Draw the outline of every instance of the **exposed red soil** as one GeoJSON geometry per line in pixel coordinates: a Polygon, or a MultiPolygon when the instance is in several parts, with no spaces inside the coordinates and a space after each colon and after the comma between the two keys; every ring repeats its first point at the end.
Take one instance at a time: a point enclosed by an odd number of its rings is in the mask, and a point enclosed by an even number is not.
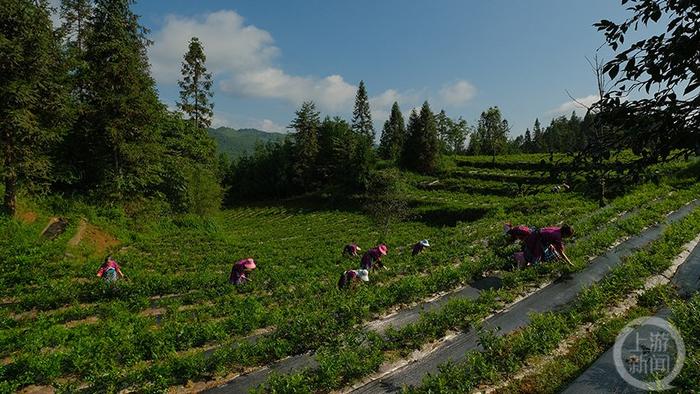
{"type": "Polygon", "coordinates": [[[20,394],[51,394],[55,393],[55,389],[50,386],[46,386],[32,385],[26,387],[19,391],[20,394]]]}
{"type": "Polygon", "coordinates": [[[111,235],[101,230],[97,227],[89,223],[85,220],[81,219],[76,232],[74,236],[69,240],[68,245],[72,246],[76,246],[82,243],[86,243],[93,246],[98,254],[102,254],[120,243],[120,241],[111,235]]]}
{"type": "Polygon", "coordinates": [[[24,223],[29,224],[33,223],[37,220],[38,216],[35,212],[31,211],[27,211],[25,212],[19,213],[17,216],[18,219],[24,223]]]}

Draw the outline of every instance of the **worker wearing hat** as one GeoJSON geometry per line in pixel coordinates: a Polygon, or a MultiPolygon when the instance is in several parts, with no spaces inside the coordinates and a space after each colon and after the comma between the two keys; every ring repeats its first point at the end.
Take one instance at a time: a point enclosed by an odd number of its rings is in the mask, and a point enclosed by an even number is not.
{"type": "Polygon", "coordinates": [[[342,273],[338,283],[338,288],[340,289],[349,288],[354,288],[359,281],[369,282],[368,270],[362,269],[359,270],[349,270],[342,273]]]}
{"type": "Polygon", "coordinates": [[[422,252],[425,248],[430,247],[430,245],[427,239],[424,239],[414,245],[412,251],[412,255],[415,256],[422,252]]]}
{"type": "Polygon", "coordinates": [[[252,270],[256,269],[256,265],[255,261],[251,258],[247,258],[239,261],[234,264],[230,273],[229,282],[233,284],[238,285],[243,284],[251,280],[248,275],[252,270]]]}
{"type": "Polygon", "coordinates": [[[385,244],[381,244],[376,247],[369,249],[363,256],[361,262],[361,268],[366,270],[370,270],[375,267],[380,268],[386,268],[381,261],[382,256],[386,256],[388,252],[388,248],[385,244]]]}
{"type": "Polygon", "coordinates": [[[361,248],[355,243],[350,243],[345,246],[342,254],[348,257],[354,257],[358,256],[358,251],[361,251],[361,248]]]}

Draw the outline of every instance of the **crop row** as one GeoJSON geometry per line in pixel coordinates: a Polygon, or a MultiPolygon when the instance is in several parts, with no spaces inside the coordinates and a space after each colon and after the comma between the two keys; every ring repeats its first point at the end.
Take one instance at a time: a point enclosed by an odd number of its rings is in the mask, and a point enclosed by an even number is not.
{"type": "MultiPolygon", "coordinates": [[[[479,274],[484,270],[503,266],[503,256],[488,256],[488,248],[479,241],[497,233],[503,219],[525,220],[526,214],[507,215],[504,211],[492,210],[489,215],[475,222],[445,229],[413,222],[399,224],[390,244],[408,245],[426,233],[441,237],[429,253],[412,260],[405,252],[386,260],[393,270],[373,276],[373,283],[390,285],[361,288],[355,294],[342,294],[333,289],[337,273],[350,263],[338,257],[343,226],[356,233],[362,243],[369,243],[375,235],[362,233],[371,226],[365,217],[353,214],[314,212],[285,220],[291,226],[278,232],[273,221],[260,221],[271,239],[257,248],[250,230],[238,228],[252,226],[257,222],[230,223],[224,219],[212,223],[194,219],[154,226],[152,232],[141,233],[131,239],[131,248],[122,254],[130,280],[110,289],[99,283],[78,285],[68,280],[49,281],[53,292],[40,285],[38,291],[20,298],[20,306],[62,306],[61,301],[99,301],[100,323],[68,329],[58,326],[49,318],[34,329],[17,326],[1,332],[8,352],[19,351],[11,364],[2,370],[14,384],[49,382],[60,376],[72,374],[91,380],[99,378],[104,368],[140,365],[140,361],[149,360],[155,363],[145,370],[153,372],[177,359],[172,353],[214,341],[223,345],[242,343],[239,336],[261,326],[275,324],[279,329],[262,341],[233,348],[225,346],[208,358],[217,371],[261,364],[288,355],[320,347],[336,332],[351,332],[354,325],[375,315],[398,303],[409,302],[454,286],[479,274]],[[257,259],[272,262],[257,272],[252,286],[237,290],[225,284],[225,275],[229,262],[219,263],[217,258],[225,259],[227,249],[243,250],[243,245],[250,245],[264,257],[257,259]],[[158,302],[167,309],[159,328],[154,326],[153,318],[137,315],[138,311],[152,305],[151,296],[178,292],[187,295],[180,300],[169,299],[158,302]],[[173,274],[164,269],[174,260],[172,251],[178,251],[185,267],[202,267],[202,281],[194,274],[173,274]],[[188,258],[203,252],[201,231],[210,227],[212,238],[223,240],[208,244],[216,258],[187,262],[188,258]],[[103,350],[114,344],[99,334],[107,331],[138,345],[125,346],[120,357],[103,350]],[[273,240],[283,235],[296,237],[290,231],[306,233],[297,239],[303,246],[308,242],[311,250],[293,250],[294,242],[281,247],[273,240]],[[346,224],[323,227],[330,218],[346,219],[350,216],[365,224],[357,230],[346,224]],[[213,300],[214,306],[206,305],[184,312],[178,310],[179,306],[213,300]],[[168,241],[172,248],[159,254],[159,248],[148,248],[152,241],[168,241]],[[303,271],[309,275],[304,283],[289,277],[289,273],[303,271]],[[478,263],[451,267],[455,258],[464,261],[479,257],[478,263]],[[92,285],[96,290],[92,297],[80,298],[80,292],[92,285]],[[236,317],[239,310],[252,311],[245,319],[236,317]],[[325,327],[322,323],[337,318],[343,322],[325,327]],[[47,348],[55,350],[51,355],[36,354],[47,348]],[[131,265],[132,257],[142,259],[144,263],[131,265]],[[430,276],[420,278],[415,274],[432,271],[430,276]],[[213,321],[218,317],[227,315],[235,318],[213,321]],[[252,322],[245,327],[242,322],[249,318],[252,322]],[[12,343],[22,343],[22,348],[14,347],[12,343]],[[308,230],[310,224],[320,229],[308,230]],[[217,306],[224,312],[217,316],[217,306]],[[406,275],[394,283],[390,280],[406,275]],[[65,283],[65,288],[52,286],[65,283]],[[199,238],[200,243],[188,241],[199,238]],[[20,336],[27,339],[15,342],[20,336]]],[[[555,200],[546,206],[547,199],[534,196],[523,201],[528,205],[543,204],[536,218],[538,225],[583,215],[593,210],[592,203],[579,206],[579,201],[555,200]]],[[[660,196],[671,189],[642,189],[638,197],[660,196]]],[[[590,222],[604,222],[618,211],[610,210],[607,215],[590,217],[590,222]]],[[[56,243],[37,243],[39,248],[56,248],[55,255],[63,253],[56,243]]],[[[78,276],[94,275],[93,267],[86,266],[90,273],[78,276]]],[[[173,377],[157,374],[167,380],[173,377]]],[[[205,357],[197,352],[192,357],[205,357]]]]}
{"type": "MultiPolygon", "coordinates": [[[[253,354],[270,349],[277,349],[284,346],[289,335],[275,333],[249,346],[244,345],[234,349],[223,349],[215,353],[215,357],[207,358],[200,354],[192,354],[182,357],[176,357],[148,370],[161,377],[168,376],[174,366],[185,364],[192,368],[185,370],[178,369],[177,376],[181,379],[196,379],[220,371],[241,368],[246,365],[246,356],[258,361],[253,354]]],[[[358,367],[367,373],[378,364],[369,361],[383,359],[383,357],[373,358],[368,354],[356,355],[357,349],[347,348],[349,343],[354,343],[354,338],[359,334],[363,340],[378,341],[372,336],[365,338],[366,334],[349,326],[340,326],[336,320],[329,322],[321,315],[319,320],[296,322],[303,326],[291,332],[298,333],[305,333],[303,339],[309,343],[322,341],[318,354],[321,355],[321,364],[343,362],[338,360],[353,354],[366,362],[360,367],[345,363],[352,371],[351,376],[340,376],[338,382],[345,382],[358,377],[358,367]]],[[[461,300],[448,310],[451,317],[464,321],[464,316],[458,316],[462,313],[482,315],[496,306],[495,298],[496,294],[503,300],[512,299],[518,286],[511,286],[510,295],[502,291],[495,294],[487,292],[481,299],[474,303],[461,300]]],[[[410,343],[393,340],[382,343],[387,347],[384,351],[410,348],[410,343]]],[[[337,318],[339,313],[348,313],[343,311],[351,311],[360,312],[363,305],[345,305],[329,318],[337,318]]],[[[406,333],[426,335],[439,335],[439,330],[421,329],[415,330],[407,329],[406,333]]],[[[145,375],[141,372],[124,376],[123,381],[139,385],[139,378],[145,375]]],[[[413,279],[413,287],[407,289],[404,294],[421,293],[421,280],[413,279]]],[[[668,205],[660,206],[656,217],[666,210],[678,201],[668,205]]],[[[442,323],[455,324],[453,320],[442,319],[442,323]]],[[[464,270],[464,266],[454,268],[455,271],[464,270]]],[[[287,333],[292,327],[286,326],[283,331],[287,333]]],[[[450,269],[446,269],[437,274],[446,274],[450,269]]],[[[375,354],[381,347],[372,350],[375,354]]],[[[616,229],[620,233],[626,233],[621,229],[616,229]]],[[[425,337],[421,339],[429,341],[430,337],[425,337]]],[[[378,355],[384,355],[381,350],[378,355]]],[[[333,370],[339,370],[336,365],[333,370]]],[[[590,245],[597,244],[593,241],[590,245]]],[[[304,348],[296,350],[308,350],[304,348]]],[[[313,375],[318,373],[314,370],[313,375]]],[[[150,377],[154,375],[145,374],[150,377]]]]}
{"type": "MultiPolygon", "coordinates": [[[[700,230],[700,210],[696,209],[689,217],[666,228],[661,239],[626,259],[624,263],[614,269],[599,283],[583,291],[571,305],[562,311],[531,315],[531,322],[526,328],[501,338],[491,332],[483,332],[480,339],[484,352],[472,351],[461,364],[443,366],[439,375],[428,377],[416,392],[467,392],[484,383],[495,383],[518,370],[527,358],[551,351],[574,329],[584,323],[595,321],[608,306],[643,285],[646,278],[665,270],[684,243],[693,238],[700,230]]],[[[442,337],[448,329],[471,327],[488,313],[495,297],[508,299],[504,289],[495,293],[486,295],[488,300],[451,300],[442,310],[425,314],[419,321],[400,330],[392,332],[385,338],[372,337],[368,345],[360,350],[342,347],[336,349],[326,348],[324,354],[338,354],[342,356],[321,359],[319,368],[285,376],[276,376],[270,379],[265,390],[274,392],[290,389],[300,392],[334,389],[375,370],[381,363],[386,361],[386,352],[415,349],[427,342],[442,337]],[[360,374],[351,367],[344,364],[343,359],[348,358],[348,352],[360,356],[375,355],[364,363],[369,369],[360,374]]]]}

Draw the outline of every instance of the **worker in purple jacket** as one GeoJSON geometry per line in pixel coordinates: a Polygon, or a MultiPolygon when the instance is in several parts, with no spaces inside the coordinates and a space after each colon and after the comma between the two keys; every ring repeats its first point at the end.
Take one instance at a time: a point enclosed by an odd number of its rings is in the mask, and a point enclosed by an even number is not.
{"type": "Polygon", "coordinates": [[[374,248],[369,249],[363,256],[361,260],[361,268],[363,269],[370,270],[374,268],[386,268],[383,264],[381,260],[382,256],[387,256],[388,248],[385,244],[381,244],[374,248]]]}
{"type": "Polygon", "coordinates": [[[365,282],[369,282],[368,271],[363,269],[358,270],[349,270],[342,273],[339,280],[338,285],[339,289],[353,288],[361,281],[365,282]]]}
{"type": "Polygon", "coordinates": [[[231,271],[229,279],[229,283],[237,285],[243,284],[251,280],[248,275],[252,270],[256,269],[256,265],[255,261],[251,258],[247,258],[239,261],[234,264],[231,271]]]}
{"type": "Polygon", "coordinates": [[[515,254],[515,258],[521,268],[525,266],[538,263],[542,261],[563,260],[572,266],[573,264],[566,254],[563,239],[572,237],[574,232],[572,227],[566,224],[560,227],[547,227],[539,229],[522,226],[513,227],[507,233],[514,239],[519,239],[522,243],[522,251],[515,254]]]}
{"type": "Polygon", "coordinates": [[[358,251],[361,251],[361,248],[355,243],[350,243],[344,247],[343,254],[344,256],[351,257],[357,257],[358,255],[358,251]]]}

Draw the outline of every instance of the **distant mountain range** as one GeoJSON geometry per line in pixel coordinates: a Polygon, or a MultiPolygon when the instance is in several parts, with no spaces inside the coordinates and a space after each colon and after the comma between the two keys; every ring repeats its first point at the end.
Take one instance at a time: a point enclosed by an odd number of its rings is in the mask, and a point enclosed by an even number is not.
{"type": "Polygon", "coordinates": [[[216,140],[218,147],[218,151],[227,155],[231,158],[237,158],[243,155],[245,152],[252,153],[257,143],[265,143],[269,141],[281,141],[285,138],[286,134],[266,132],[256,129],[241,129],[237,130],[232,128],[224,127],[220,127],[215,129],[210,128],[208,131],[210,136],[216,140]]]}

